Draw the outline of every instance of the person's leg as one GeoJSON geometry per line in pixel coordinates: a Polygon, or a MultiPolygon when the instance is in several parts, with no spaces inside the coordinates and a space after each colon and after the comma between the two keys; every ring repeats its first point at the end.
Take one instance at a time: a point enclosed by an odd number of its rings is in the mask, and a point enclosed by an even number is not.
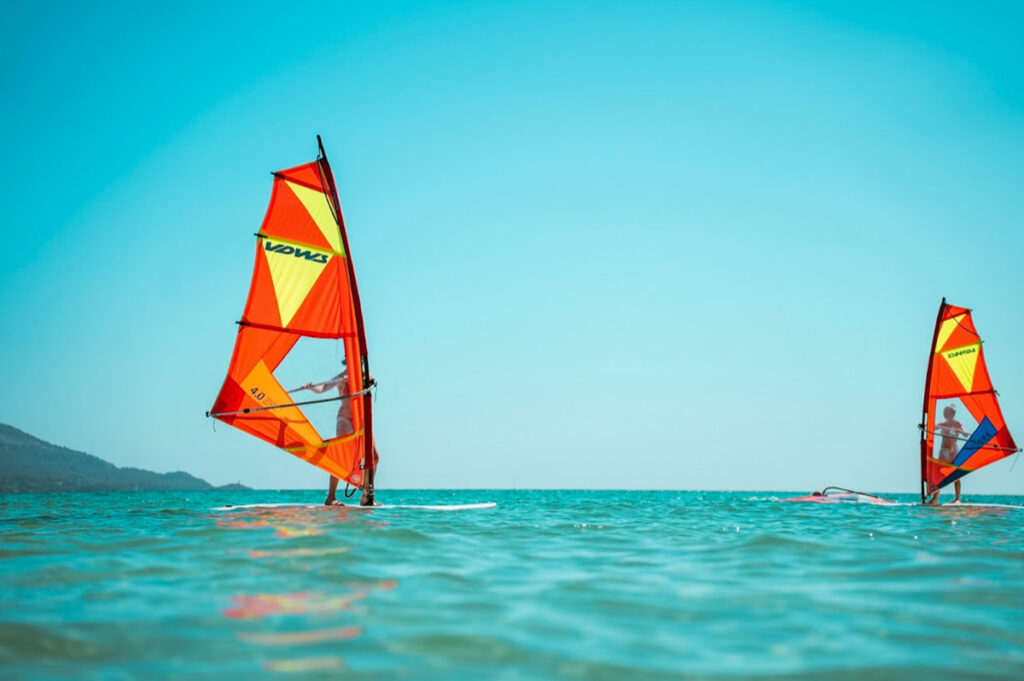
{"type": "Polygon", "coordinates": [[[338,503],[336,499],[336,491],[340,480],[335,476],[331,474],[330,478],[328,495],[325,501],[325,505],[334,505],[338,503]]]}
{"type": "Polygon", "coordinates": [[[374,493],[374,481],[379,459],[379,455],[374,442],[373,450],[374,464],[372,470],[366,472],[362,488],[363,492],[359,505],[367,506],[371,506],[375,504],[374,493]]]}
{"type": "MultiPolygon", "coordinates": [[[[353,432],[354,428],[352,423],[343,407],[338,410],[336,422],[336,434],[338,438],[343,437],[353,432]]],[[[336,499],[336,491],[339,483],[339,479],[331,474],[328,495],[324,505],[330,505],[341,504],[336,499]]]]}
{"type": "Polygon", "coordinates": [[[954,503],[957,503],[961,501],[961,482],[959,479],[954,482],[955,496],[954,503]]]}
{"type": "Polygon", "coordinates": [[[360,501],[360,505],[365,506],[371,506],[375,504],[374,493],[374,485],[373,481],[376,473],[372,470],[370,471],[366,471],[364,478],[364,483],[362,487],[363,492],[360,501]]]}
{"type": "Polygon", "coordinates": [[[348,415],[342,410],[340,410],[337,417],[336,424],[336,435],[340,438],[352,434],[354,431],[354,426],[348,415]]]}

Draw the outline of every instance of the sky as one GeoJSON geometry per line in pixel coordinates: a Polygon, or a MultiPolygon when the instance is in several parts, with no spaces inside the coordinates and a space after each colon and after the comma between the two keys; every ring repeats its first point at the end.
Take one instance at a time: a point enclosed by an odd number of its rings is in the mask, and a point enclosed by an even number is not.
{"type": "MultiPolygon", "coordinates": [[[[0,28],[5,248],[0,249],[0,422],[115,463],[264,488],[323,488],[326,473],[205,416],[224,378],[252,269],[255,233],[266,209],[273,171],[311,161],[322,134],[337,179],[359,284],[377,393],[374,422],[382,457],[377,489],[398,488],[584,488],[809,490],[832,484],[871,491],[918,491],[918,429],[925,370],[939,300],[972,308],[1008,424],[1024,443],[1024,313],[1021,308],[1024,198],[1024,9],[1019,3],[677,2],[134,3],[10,5],[0,28]]],[[[965,478],[964,493],[1024,493],[1024,470],[1011,458],[965,478]]],[[[336,368],[308,361],[309,380],[328,378],[336,368]]]]}

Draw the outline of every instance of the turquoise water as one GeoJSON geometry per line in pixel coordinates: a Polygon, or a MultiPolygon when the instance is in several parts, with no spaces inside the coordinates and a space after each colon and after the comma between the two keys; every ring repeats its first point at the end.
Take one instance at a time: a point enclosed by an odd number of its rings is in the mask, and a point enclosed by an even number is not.
{"type": "MultiPolygon", "coordinates": [[[[1024,678],[1024,510],[779,504],[766,493],[515,491],[383,491],[379,496],[387,503],[460,503],[498,501],[496,509],[448,513],[405,510],[286,509],[212,513],[219,504],[320,501],[318,492],[224,492],[0,496],[0,677],[34,679],[225,678],[452,679],[997,679],[1024,678]]],[[[1021,504],[1024,499],[1001,497],[992,501],[1021,504]]]]}

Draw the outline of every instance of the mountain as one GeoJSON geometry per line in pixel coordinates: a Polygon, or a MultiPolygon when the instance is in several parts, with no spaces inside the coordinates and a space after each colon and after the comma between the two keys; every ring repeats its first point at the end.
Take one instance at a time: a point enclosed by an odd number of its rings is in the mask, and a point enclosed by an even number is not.
{"type": "Polygon", "coordinates": [[[218,489],[248,489],[238,484],[216,487],[185,472],[157,473],[136,468],[120,468],[95,456],[48,443],[8,425],[0,424],[0,493],[73,491],[80,492],[109,491],[184,491],[218,489]]]}

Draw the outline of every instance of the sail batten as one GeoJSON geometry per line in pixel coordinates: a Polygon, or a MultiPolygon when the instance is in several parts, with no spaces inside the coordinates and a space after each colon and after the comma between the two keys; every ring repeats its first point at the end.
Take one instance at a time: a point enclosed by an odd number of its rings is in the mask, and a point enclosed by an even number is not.
{"type": "Polygon", "coordinates": [[[1006,425],[986,364],[982,340],[975,327],[970,309],[950,305],[943,299],[937,316],[926,377],[921,435],[921,493],[923,501],[932,493],[960,479],[965,475],[1019,451],[1006,425]]]}
{"type": "MultiPolygon", "coordinates": [[[[300,334],[305,337],[329,339],[335,339],[354,338],[358,335],[355,331],[339,332],[319,332],[306,330],[300,334]]],[[[237,324],[241,326],[287,333],[297,333],[296,329],[274,325],[262,324],[243,321],[238,321],[237,324]]]]}
{"type": "Polygon", "coordinates": [[[362,485],[364,460],[372,445],[370,380],[362,318],[345,228],[330,168],[321,144],[319,157],[313,162],[272,173],[273,181],[268,209],[258,232],[252,278],[228,372],[209,415],[272,444],[356,486],[362,485]],[[302,338],[337,340],[344,350],[345,368],[323,366],[324,377],[336,374],[339,396],[321,399],[295,400],[276,377],[274,373],[302,338]],[[343,403],[345,416],[339,411],[336,427],[322,433],[310,421],[302,407],[332,401],[343,403]]]}

